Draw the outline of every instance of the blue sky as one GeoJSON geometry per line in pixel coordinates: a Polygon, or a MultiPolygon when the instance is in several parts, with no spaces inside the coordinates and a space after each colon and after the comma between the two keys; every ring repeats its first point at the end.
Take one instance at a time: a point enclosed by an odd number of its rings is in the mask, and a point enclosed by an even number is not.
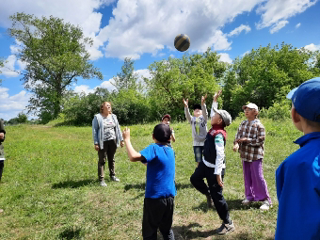
{"type": "Polygon", "coordinates": [[[15,39],[10,38],[5,31],[12,25],[8,17],[17,12],[24,12],[39,17],[52,15],[63,19],[67,22],[81,26],[85,34],[94,40],[93,46],[87,49],[91,55],[91,59],[94,65],[100,69],[104,77],[103,82],[96,79],[80,80],[70,87],[77,92],[92,92],[97,87],[112,89],[111,79],[120,71],[125,57],[132,57],[135,61],[135,71],[142,76],[149,76],[148,67],[152,62],[173,57],[180,57],[184,54],[174,49],[173,44],[174,39],[177,34],[184,33],[190,37],[191,43],[188,53],[201,53],[209,47],[218,52],[221,56],[220,60],[231,63],[236,57],[241,56],[252,49],[261,46],[289,43],[298,48],[305,47],[312,51],[320,50],[320,20],[319,16],[320,8],[319,0],[226,0],[222,1],[212,0],[83,0],[12,0],[8,1],[0,0],[0,58],[6,59],[6,65],[1,70],[0,77],[3,81],[0,87],[0,118],[7,120],[16,116],[20,112],[24,111],[31,94],[24,89],[18,72],[23,71],[25,64],[15,57],[17,51],[15,39]]]}

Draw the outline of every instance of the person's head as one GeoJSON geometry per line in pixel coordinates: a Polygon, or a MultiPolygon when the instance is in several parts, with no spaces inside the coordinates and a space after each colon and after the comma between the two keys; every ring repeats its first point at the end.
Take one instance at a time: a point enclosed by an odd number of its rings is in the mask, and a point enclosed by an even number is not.
{"type": "Polygon", "coordinates": [[[242,106],[242,108],[244,111],[245,115],[248,120],[252,120],[256,118],[257,118],[257,116],[259,112],[258,106],[256,104],[252,103],[248,103],[248,104],[242,106]]]}
{"type": "Polygon", "coordinates": [[[107,114],[105,115],[110,114],[112,113],[112,109],[111,104],[110,102],[103,102],[100,106],[100,113],[107,114]]]}
{"type": "Polygon", "coordinates": [[[162,143],[167,143],[169,140],[171,136],[171,130],[169,126],[169,125],[161,123],[154,127],[153,134],[153,140],[154,138],[155,142],[162,143]]]}
{"type": "Polygon", "coordinates": [[[320,131],[320,77],[314,78],[307,81],[303,83],[299,86],[288,93],[287,98],[292,100],[291,118],[296,128],[301,131],[305,133],[309,132],[320,131]]]}
{"type": "Polygon", "coordinates": [[[232,121],[232,118],[230,114],[225,110],[219,110],[215,108],[213,108],[213,109],[216,114],[212,117],[211,118],[211,125],[221,125],[223,128],[230,125],[232,121]]]}
{"type": "Polygon", "coordinates": [[[202,115],[202,111],[201,106],[200,104],[195,104],[193,107],[193,111],[194,109],[193,114],[195,117],[200,117],[202,115]]]}
{"type": "Polygon", "coordinates": [[[169,114],[167,114],[163,116],[161,121],[162,123],[170,125],[171,117],[169,114]]]}

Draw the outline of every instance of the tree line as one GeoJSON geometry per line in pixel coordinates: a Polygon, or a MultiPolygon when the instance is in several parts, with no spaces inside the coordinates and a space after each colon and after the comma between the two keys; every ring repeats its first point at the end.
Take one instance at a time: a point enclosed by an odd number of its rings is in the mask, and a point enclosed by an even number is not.
{"type": "Polygon", "coordinates": [[[27,109],[37,115],[42,124],[59,117],[63,118],[66,123],[77,125],[89,125],[95,113],[99,112],[99,105],[104,101],[111,101],[114,112],[122,124],[133,124],[154,121],[159,121],[162,115],[169,113],[173,119],[179,121],[184,119],[182,99],[188,97],[190,108],[194,103],[199,103],[202,95],[208,94],[208,105],[211,104],[213,94],[219,89],[223,89],[223,96],[219,105],[236,117],[241,111],[241,106],[249,101],[255,103],[262,108],[261,115],[277,119],[288,116],[291,103],[285,99],[286,94],[293,88],[313,77],[320,76],[320,55],[319,51],[312,52],[304,48],[298,49],[289,44],[261,46],[257,49],[253,49],[247,54],[234,60],[232,64],[220,62],[218,53],[209,49],[202,54],[186,54],[180,58],[170,58],[153,62],[148,68],[152,77],[140,79],[135,73],[133,60],[126,58],[120,72],[112,79],[116,90],[110,91],[99,87],[92,93],[86,94],[82,93],[78,94],[68,89],[71,84],[76,82],[79,77],[86,79],[94,78],[103,79],[101,72],[89,60],[90,56],[84,46],[92,44],[92,39],[84,37],[81,28],[54,17],[40,19],[32,15],[17,13],[10,17],[12,21],[12,26],[9,30],[10,36],[16,38],[21,45],[18,57],[27,64],[22,73],[22,80],[26,89],[33,93],[27,109]]]}

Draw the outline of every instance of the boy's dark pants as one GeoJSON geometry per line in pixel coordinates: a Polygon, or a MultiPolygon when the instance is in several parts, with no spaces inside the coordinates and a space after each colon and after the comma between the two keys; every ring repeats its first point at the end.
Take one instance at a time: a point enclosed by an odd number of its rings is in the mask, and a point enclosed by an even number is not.
{"type": "MultiPolygon", "coordinates": [[[[190,180],[193,186],[200,192],[205,195],[206,195],[210,194],[214,203],[216,209],[219,216],[223,221],[223,222],[228,224],[230,223],[228,207],[226,200],[224,198],[222,193],[223,189],[218,183],[216,179],[216,175],[214,173],[215,168],[210,168],[206,166],[203,162],[200,162],[199,166],[198,166],[193,174],[190,178],[190,180]],[[204,178],[208,179],[207,180],[208,186],[204,183],[204,178]]],[[[224,172],[223,170],[223,175],[221,176],[223,180],[224,175],[224,172]]]]}
{"type": "Polygon", "coordinates": [[[143,240],[157,240],[157,229],[159,228],[164,240],[174,240],[174,236],[173,232],[171,228],[173,219],[174,203],[174,197],[170,197],[166,198],[161,198],[157,199],[145,198],[144,203],[143,215],[142,230],[143,240]]]}
{"type": "Polygon", "coordinates": [[[104,141],[104,147],[103,149],[98,151],[99,160],[98,163],[98,176],[100,181],[104,180],[104,171],[106,160],[107,159],[108,160],[109,176],[111,177],[115,176],[115,162],[114,158],[117,148],[116,142],[114,140],[110,140],[108,141],[104,141]]]}

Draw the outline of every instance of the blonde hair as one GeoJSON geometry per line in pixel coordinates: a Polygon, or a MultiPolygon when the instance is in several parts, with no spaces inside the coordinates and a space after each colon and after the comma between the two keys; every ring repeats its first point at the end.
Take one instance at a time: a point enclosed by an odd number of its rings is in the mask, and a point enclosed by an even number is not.
{"type": "Polygon", "coordinates": [[[109,104],[110,104],[111,109],[110,113],[112,113],[112,107],[111,102],[105,102],[107,101],[103,102],[100,106],[100,113],[103,113],[103,109],[104,105],[108,103],[109,104]]]}

